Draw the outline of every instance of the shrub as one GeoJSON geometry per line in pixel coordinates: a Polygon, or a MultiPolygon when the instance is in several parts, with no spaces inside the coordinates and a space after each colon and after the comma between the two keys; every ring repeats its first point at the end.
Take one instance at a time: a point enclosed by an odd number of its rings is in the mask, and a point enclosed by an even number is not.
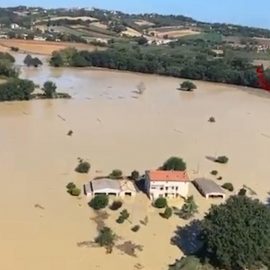
{"type": "Polygon", "coordinates": [[[216,179],[219,180],[219,181],[223,179],[223,177],[221,176],[216,179]]]}
{"type": "Polygon", "coordinates": [[[88,162],[81,160],[80,160],[78,165],[75,170],[76,172],[81,173],[88,173],[90,169],[91,166],[90,165],[88,162]]]}
{"type": "Polygon", "coordinates": [[[140,228],[140,226],[138,225],[136,225],[130,229],[134,232],[138,232],[140,228]]]}
{"type": "Polygon", "coordinates": [[[69,193],[73,196],[79,196],[81,194],[81,190],[79,188],[75,187],[75,188],[69,190],[69,193]]]}
{"type": "Polygon", "coordinates": [[[71,130],[69,130],[67,134],[68,136],[72,136],[73,135],[73,131],[71,130]]]}
{"type": "Polygon", "coordinates": [[[126,209],[122,210],[124,211],[121,211],[119,216],[117,220],[115,221],[120,224],[124,223],[125,220],[129,218],[130,215],[126,209]]]}
{"type": "MultiPolygon", "coordinates": [[[[5,83],[0,84],[0,101],[22,100],[29,100],[31,99],[31,95],[35,88],[35,86],[33,82],[28,80],[14,79],[10,79],[5,83]]],[[[0,75],[1,73],[1,60],[0,62],[0,75]]]]}
{"type": "Polygon", "coordinates": [[[247,192],[248,191],[244,188],[241,188],[239,192],[238,193],[239,196],[245,196],[247,192]]]}
{"type": "Polygon", "coordinates": [[[99,235],[95,238],[95,242],[99,244],[101,247],[105,247],[108,253],[111,253],[114,245],[115,243],[116,236],[110,228],[106,227],[104,227],[104,228],[100,230],[99,235]]]}
{"type": "Polygon", "coordinates": [[[198,207],[197,204],[196,204],[193,196],[189,196],[185,201],[185,203],[182,207],[179,213],[179,217],[183,219],[187,220],[193,217],[195,213],[199,212],[198,211],[198,207]]]}
{"type": "Polygon", "coordinates": [[[124,211],[121,211],[120,215],[125,219],[128,219],[130,215],[126,209],[122,210],[124,211]]]}
{"type": "Polygon", "coordinates": [[[218,175],[218,171],[217,170],[213,170],[212,169],[211,174],[215,176],[218,175]]]}
{"type": "Polygon", "coordinates": [[[172,208],[168,207],[167,206],[164,212],[164,213],[161,214],[162,217],[168,219],[172,216],[173,210],[172,212],[172,208]]]}
{"type": "Polygon", "coordinates": [[[70,190],[76,188],[76,185],[72,182],[71,182],[67,184],[66,187],[69,191],[70,190]]]}
{"type": "Polygon", "coordinates": [[[125,220],[122,216],[119,216],[116,221],[118,224],[123,224],[125,220]]]}
{"type": "Polygon", "coordinates": [[[222,185],[222,189],[223,188],[231,192],[234,191],[234,188],[232,183],[225,183],[222,185]]]}
{"type": "Polygon", "coordinates": [[[165,208],[167,205],[167,199],[162,197],[161,198],[157,198],[155,201],[154,206],[157,208],[162,209],[160,208],[165,208]]]}
{"type": "Polygon", "coordinates": [[[208,122],[213,123],[217,122],[216,121],[214,117],[210,117],[208,121],[208,122]]]}
{"type": "Polygon", "coordinates": [[[184,81],[180,86],[181,89],[187,91],[191,91],[198,88],[196,86],[194,83],[190,81],[184,81]]]}
{"type": "Polygon", "coordinates": [[[56,90],[57,88],[56,84],[51,81],[46,81],[43,86],[42,91],[44,91],[46,97],[49,98],[55,98],[56,94],[56,90]]]}
{"type": "Polygon", "coordinates": [[[109,176],[109,178],[114,179],[121,179],[123,176],[123,174],[121,170],[116,169],[114,170],[113,170],[109,176]]]}
{"type": "Polygon", "coordinates": [[[114,201],[110,207],[111,210],[115,211],[121,208],[123,203],[120,201],[114,201]]]}
{"type": "Polygon", "coordinates": [[[139,179],[140,175],[138,171],[134,170],[135,171],[132,171],[130,178],[135,181],[137,181],[139,179]]]}
{"type": "Polygon", "coordinates": [[[216,158],[215,161],[215,162],[219,163],[224,164],[228,163],[229,159],[228,157],[224,156],[220,156],[216,158]]]}
{"type": "Polygon", "coordinates": [[[99,210],[104,208],[107,207],[109,200],[108,196],[106,195],[97,195],[89,202],[89,206],[95,210],[99,210]]]}
{"type": "Polygon", "coordinates": [[[165,170],[169,170],[182,171],[186,170],[186,163],[181,159],[183,158],[176,157],[172,157],[170,158],[165,162],[161,168],[161,169],[165,170]]]}

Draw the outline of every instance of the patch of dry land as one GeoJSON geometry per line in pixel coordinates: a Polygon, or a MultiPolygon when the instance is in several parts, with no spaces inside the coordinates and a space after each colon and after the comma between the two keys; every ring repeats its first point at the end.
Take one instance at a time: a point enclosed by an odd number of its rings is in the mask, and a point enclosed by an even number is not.
{"type": "Polygon", "coordinates": [[[162,37],[167,36],[170,38],[178,38],[186,36],[195,35],[201,34],[200,33],[199,31],[195,31],[191,29],[181,29],[170,27],[165,27],[163,28],[158,28],[151,31],[150,33],[155,33],[153,34],[157,37],[162,37]]]}
{"type": "Polygon", "coordinates": [[[121,33],[132,37],[139,37],[143,34],[129,27],[127,27],[127,29],[121,33]]]}
{"type": "Polygon", "coordinates": [[[78,49],[79,50],[95,50],[96,48],[95,46],[91,45],[83,44],[79,43],[61,42],[38,41],[33,40],[11,39],[1,39],[0,42],[0,51],[7,51],[12,47],[18,47],[21,52],[37,54],[51,55],[53,51],[58,50],[64,49],[68,47],[74,47],[78,49]]]}
{"type": "MultiPolygon", "coordinates": [[[[198,89],[192,93],[177,91],[180,80],[173,78],[98,70],[70,69],[51,69],[44,64],[40,69],[23,69],[21,75],[41,84],[48,79],[55,81],[61,91],[70,93],[74,98],[70,100],[42,100],[23,102],[0,103],[1,146],[0,159],[0,179],[2,191],[0,198],[1,214],[0,225],[1,257],[0,268],[7,270],[24,269],[31,270],[116,269],[120,270],[133,269],[143,266],[145,270],[166,270],[168,265],[181,256],[181,252],[177,247],[170,244],[170,240],[177,225],[185,224],[176,216],[168,220],[162,219],[144,195],[140,193],[134,200],[128,199],[123,203],[130,213],[130,222],[120,225],[114,222],[118,214],[106,209],[109,216],[104,222],[114,230],[121,238],[116,245],[129,241],[142,246],[142,251],[136,251],[137,257],[130,256],[115,248],[112,254],[106,256],[104,248],[87,247],[83,244],[93,240],[97,234],[96,214],[87,206],[88,200],[83,195],[78,199],[66,193],[66,184],[71,181],[80,187],[94,176],[108,174],[112,169],[119,168],[127,175],[134,169],[143,170],[157,168],[169,157],[174,155],[183,157],[186,161],[191,178],[202,176],[210,177],[209,171],[216,169],[224,179],[218,183],[232,182],[237,190],[244,184],[255,190],[259,198],[265,200],[270,189],[269,183],[270,115],[269,96],[265,95],[260,96],[261,91],[224,85],[202,82],[196,82],[198,89]],[[89,175],[79,175],[74,172],[78,157],[88,160],[92,166],[89,175]],[[205,157],[205,156],[227,155],[230,159],[228,164],[224,165],[215,164],[205,157]],[[141,225],[140,232],[134,233],[129,229],[143,220],[146,215],[150,219],[147,226],[141,225]],[[137,95],[134,91],[140,82],[144,82],[146,89],[143,95],[137,95]],[[216,117],[216,123],[208,123],[209,116],[216,117]],[[69,130],[73,130],[73,136],[66,135],[69,130]]],[[[196,217],[201,217],[213,201],[204,199],[192,186],[189,192],[194,195],[201,213],[196,217]]],[[[174,205],[181,207],[182,201],[173,201],[174,205]]]]}

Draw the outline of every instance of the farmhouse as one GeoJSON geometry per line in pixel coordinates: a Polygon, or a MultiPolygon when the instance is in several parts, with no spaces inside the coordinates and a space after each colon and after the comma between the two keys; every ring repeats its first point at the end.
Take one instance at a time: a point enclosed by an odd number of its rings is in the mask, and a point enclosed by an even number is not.
{"type": "Polygon", "coordinates": [[[219,197],[224,199],[226,195],[225,193],[220,186],[213,181],[209,179],[203,178],[197,178],[199,179],[195,179],[193,182],[195,186],[200,192],[200,193],[208,199],[209,198],[217,198],[219,197]]]}
{"type": "Polygon", "coordinates": [[[129,196],[134,197],[136,194],[136,189],[134,185],[131,181],[127,180],[114,180],[107,178],[101,178],[103,179],[98,179],[90,181],[89,183],[84,186],[85,194],[88,196],[93,196],[102,194],[109,195],[113,195],[118,197],[122,197],[129,196]]]}
{"type": "Polygon", "coordinates": [[[189,184],[190,180],[186,171],[168,171],[157,170],[153,171],[146,171],[145,176],[145,189],[150,197],[153,199],[160,197],[166,197],[173,198],[182,197],[186,198],[188,196],[189,184]]]}

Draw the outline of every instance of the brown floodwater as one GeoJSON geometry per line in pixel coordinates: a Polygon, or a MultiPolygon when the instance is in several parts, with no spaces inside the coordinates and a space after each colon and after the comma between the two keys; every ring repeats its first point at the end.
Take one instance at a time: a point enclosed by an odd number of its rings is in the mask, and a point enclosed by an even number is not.
{"type": "MultiPolygon", "coordinates": [[[[0,233],[1,269],[9,270],[22,269],[82,269],[134,269],[134,265],[141,264],[147,270],[164,269],[181,254],[177,248],[170,245],[170,238],[180,221],[176,218],[169,221],[161,220],[144,197],[134,204],[128,203],[127,207],[131,209],[134,216],[142,215],[137,219],[150,215],[149,225],[135,235],[130,230],[130,225],[126,224],[119,228],[114,222],[115,217],[108,221],[115,230],[128,240],[133,240],[145,247],[137,258],[122,255],[120,251],[116,251],[111,255],[106,255],[103,249],[78,247],[77,242],[93,240],[96,234],[96,227],[92,220],[93,212],[89,209],[85,198],[77,199],[71,197],[66,193],[65,186],[71,180],[81,187],[88,180],[96,175],[109,173],[112,169],[119,168],[127,174],[134,169],[141,170],[158,168],[169,156],[181,156],[187,163],[189,174],[193,177],[203,176],[210,177],[210,170],[218,170],[223,179],[220,183],[233,182],[237,192],[244,184],[256,191],[258,199],[266,200],[270,187],[269,181],[270,169],[269,163],[270,149],[270,96],[258,90],[196,81],[198,88],[193,94],[177,91],[181,79],[102,70],[64,69],[53,69],[44,64],[40,69],[21,68],[21,77],[31,79],[41,85],[48,79],[56,83],[60,91],[70,93],[74,98],[70,100],[46,100],[0,103],[1,148],[0,157],[1,170],[0,177],[2,192],[0,199],[1,214],[0,223],[0,233]],[[86,176],[79,176],[74,172],[78,156],[91,162],[91,173],[86,176]],[[219,165],[206,158],[224,154],[230,158],[228,165],[219,165]],[[145,84],[146,89],[142,96],[134,92],[141,81],[145,84]],[[216,123],[208,123],[209,116],[216,117],[216,123]],[[69,130],[74,131],[71,137],[66,135],[69,130]],[[152,244],[161,241],[165,244],[159,245],[152,244]]],[[[192,189],[198,199],[199,207],[205,211],[210,204],[192,189]]],[[[24,55],[17,55],[17,63],[21,65],[24,55]]]]}

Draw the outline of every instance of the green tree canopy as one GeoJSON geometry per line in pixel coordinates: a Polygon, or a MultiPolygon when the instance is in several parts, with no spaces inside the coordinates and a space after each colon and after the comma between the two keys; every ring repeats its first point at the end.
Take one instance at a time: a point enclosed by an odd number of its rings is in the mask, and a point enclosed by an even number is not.
{"type": "Polygon", "coordinates": [[[265,264],[269,269],[270,265],[270,208],[259,201],[245,196],[232,196],[225,203],[218,206],[212,206],[208,214],[207,214],[202,222],[203,232],[203,239],[205,240],[206,256],[220,267],[228,270],[258,269],[260,264],[265,264]]]}
{"type": "Polygon", "coordinates": [[[57,88],[56,84],[51,81],[46,81],[43,86],[42,90],[43,90],[47,98],[54,98],[56,94],[56,90],[57,88]]]}
{"type": "Polygon", "coordinates": [[[28,80],[14,79],[9,79],[6,83],[0,84],[0,101],[4,101],[21,100],[27,100],[31,99],[31,95],[35,88],[35,87],[33,82],[28,80]]]}
{"type": "Polygon", "coordinates": [[[104,195],[97,195],[89,202],[89,206],[95,210],[99,210],[104,208],[107,207],[108,203],[109,203],[109,199],[108,196],[104,195]]]}
{"type": "Polygon", "coordinates": [[[189,81],[184,81],[180,86],[180,88],[187,91],[191,91],[197,88],[195,84],[193,82],[189,81]]]}
{"type": "Polygon", "coordinates": [[[170,158],[165,162],[161,168],[161,169],[166,170],[184,171],[186,170],[186,164],[183,160],[182,158],[176,157],[172,157],[170,158]]]}
{"type": "Polygon", "coordinates": [[[101,247],[105,247],[108,253],[111,253],[114,245],[115,243],[116,236],[113,232],[109,227],[104,227],[104,228],[100,230],[99,235],[95,238],[95,242],[101,246],[101,247]]]}

